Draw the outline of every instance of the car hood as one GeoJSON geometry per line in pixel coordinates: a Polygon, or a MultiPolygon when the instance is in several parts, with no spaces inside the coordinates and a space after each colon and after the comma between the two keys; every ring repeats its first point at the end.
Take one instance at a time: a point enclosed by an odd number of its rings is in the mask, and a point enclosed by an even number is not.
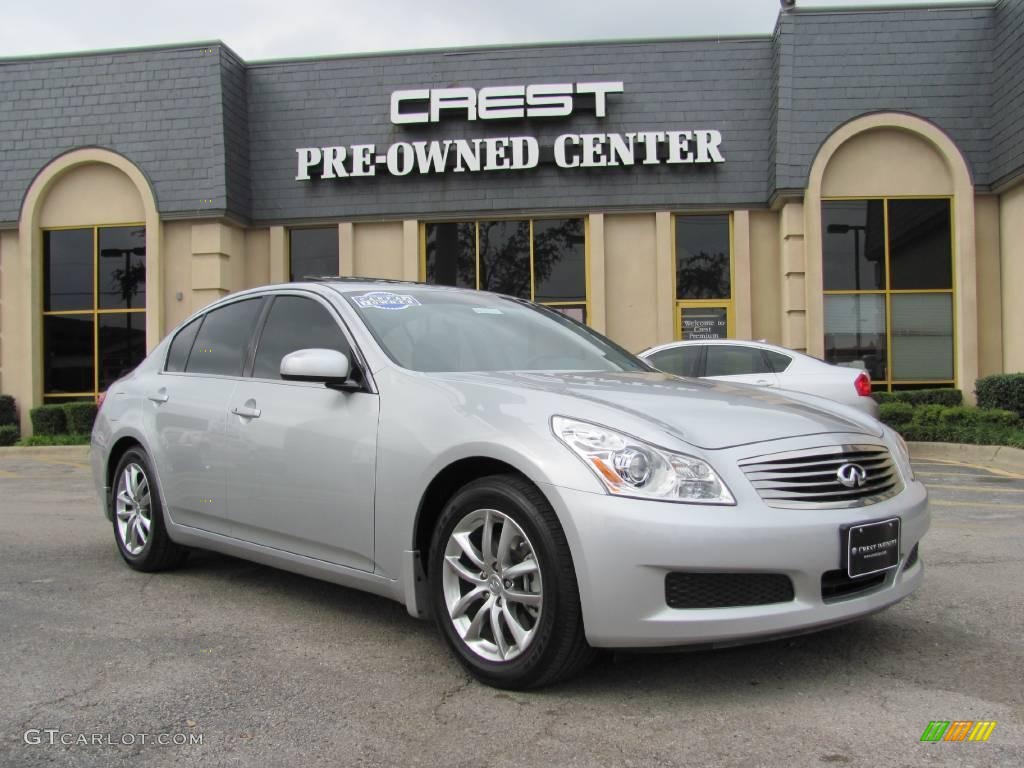
{"type": "MultiPolygon", "coordinates": [[[[766,441],[826,433],[856,433],[878,437],[882,434],[879,422],[821,398],[790,392],[783,394],[753,387],[708,380],[682,378],[666,374],[642,372],[634,373],[482,372],[478,373],[435,373],[426,375],[449,385],[465,384],[522,392],[531,390],[606,406],[652,423],[689,444],[706,449],[719,449],[766,441]]],[[[587,419],[587,408],[573,409],[570,403],[558,403],[559,415],[587,419]]]]}

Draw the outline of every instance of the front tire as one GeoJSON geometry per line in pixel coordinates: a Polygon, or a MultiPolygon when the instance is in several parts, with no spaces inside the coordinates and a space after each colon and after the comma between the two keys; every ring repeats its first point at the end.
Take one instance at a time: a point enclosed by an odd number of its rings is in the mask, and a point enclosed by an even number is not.
{"type": "Polygon", "coordinates": [[[109,503],[112,510],[114,536],[121,556],[129,566],[138,571],[151,572],[176,568],[186,559],[188,550],[174,543],[167,534],[158,487],[147,454],[139,448],[132,448],[125,452],[115,470],[109,503]]]}
{"type": "Polygon", "coordinates": [[[475,480],[458,491],[444,508],[433,536],[428,563],[431,603],[437,626],[456,657],[475,678],[489,685],[509,689],[537,688],[571,676],[584,667],[594,655],[586,643],[576,577],[568,544],[553,509],[537,488],[518,475],[496,475],[475,480]]]}

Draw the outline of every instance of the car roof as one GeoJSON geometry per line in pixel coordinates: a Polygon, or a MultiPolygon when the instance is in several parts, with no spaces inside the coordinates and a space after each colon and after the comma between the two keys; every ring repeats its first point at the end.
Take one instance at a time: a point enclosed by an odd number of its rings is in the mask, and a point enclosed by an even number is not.
{"type": "Polygon", "coordinates": [[[706,339],[702,340],[678,340],[651,347],[638,354],[642,356],[666,349],[684,346],[717,345],[730,345],[747,346],[774,351],[791,356],[801,354],[792,349],[760,341],[737,339],[706,339]]]}

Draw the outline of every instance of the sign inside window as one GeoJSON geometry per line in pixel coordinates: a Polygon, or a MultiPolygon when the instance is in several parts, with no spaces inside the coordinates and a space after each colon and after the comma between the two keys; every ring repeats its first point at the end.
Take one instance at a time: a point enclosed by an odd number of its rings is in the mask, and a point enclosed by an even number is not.
{"type": "Polygon", "coordinates": [[[726,307],[702,307],[698,308],[681,308],[682,340],[711,340],[728,338],[728,313],[726,307]]]}

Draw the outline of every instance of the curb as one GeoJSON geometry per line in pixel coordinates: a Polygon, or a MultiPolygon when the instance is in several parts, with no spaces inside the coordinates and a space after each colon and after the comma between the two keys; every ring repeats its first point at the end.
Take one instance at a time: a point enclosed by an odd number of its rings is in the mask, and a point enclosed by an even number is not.
{"type": "Polygon", "coordinates": [[[1024,475],[1024,450],[1014,447],[923,442],[909,442],[908,445],[912,459],[932,459],[960,463],[969,463],[981,466],[1024,475]]]}
{"type": "Polygon", "coordinates": [[[14,455],[18,453],[50,453],[77,454],[75,453],[87,454],[90,447],[89,445],[76,445],[74,446],[8,446],[0,447],[0,456],[9,455],[14,455]]]}

